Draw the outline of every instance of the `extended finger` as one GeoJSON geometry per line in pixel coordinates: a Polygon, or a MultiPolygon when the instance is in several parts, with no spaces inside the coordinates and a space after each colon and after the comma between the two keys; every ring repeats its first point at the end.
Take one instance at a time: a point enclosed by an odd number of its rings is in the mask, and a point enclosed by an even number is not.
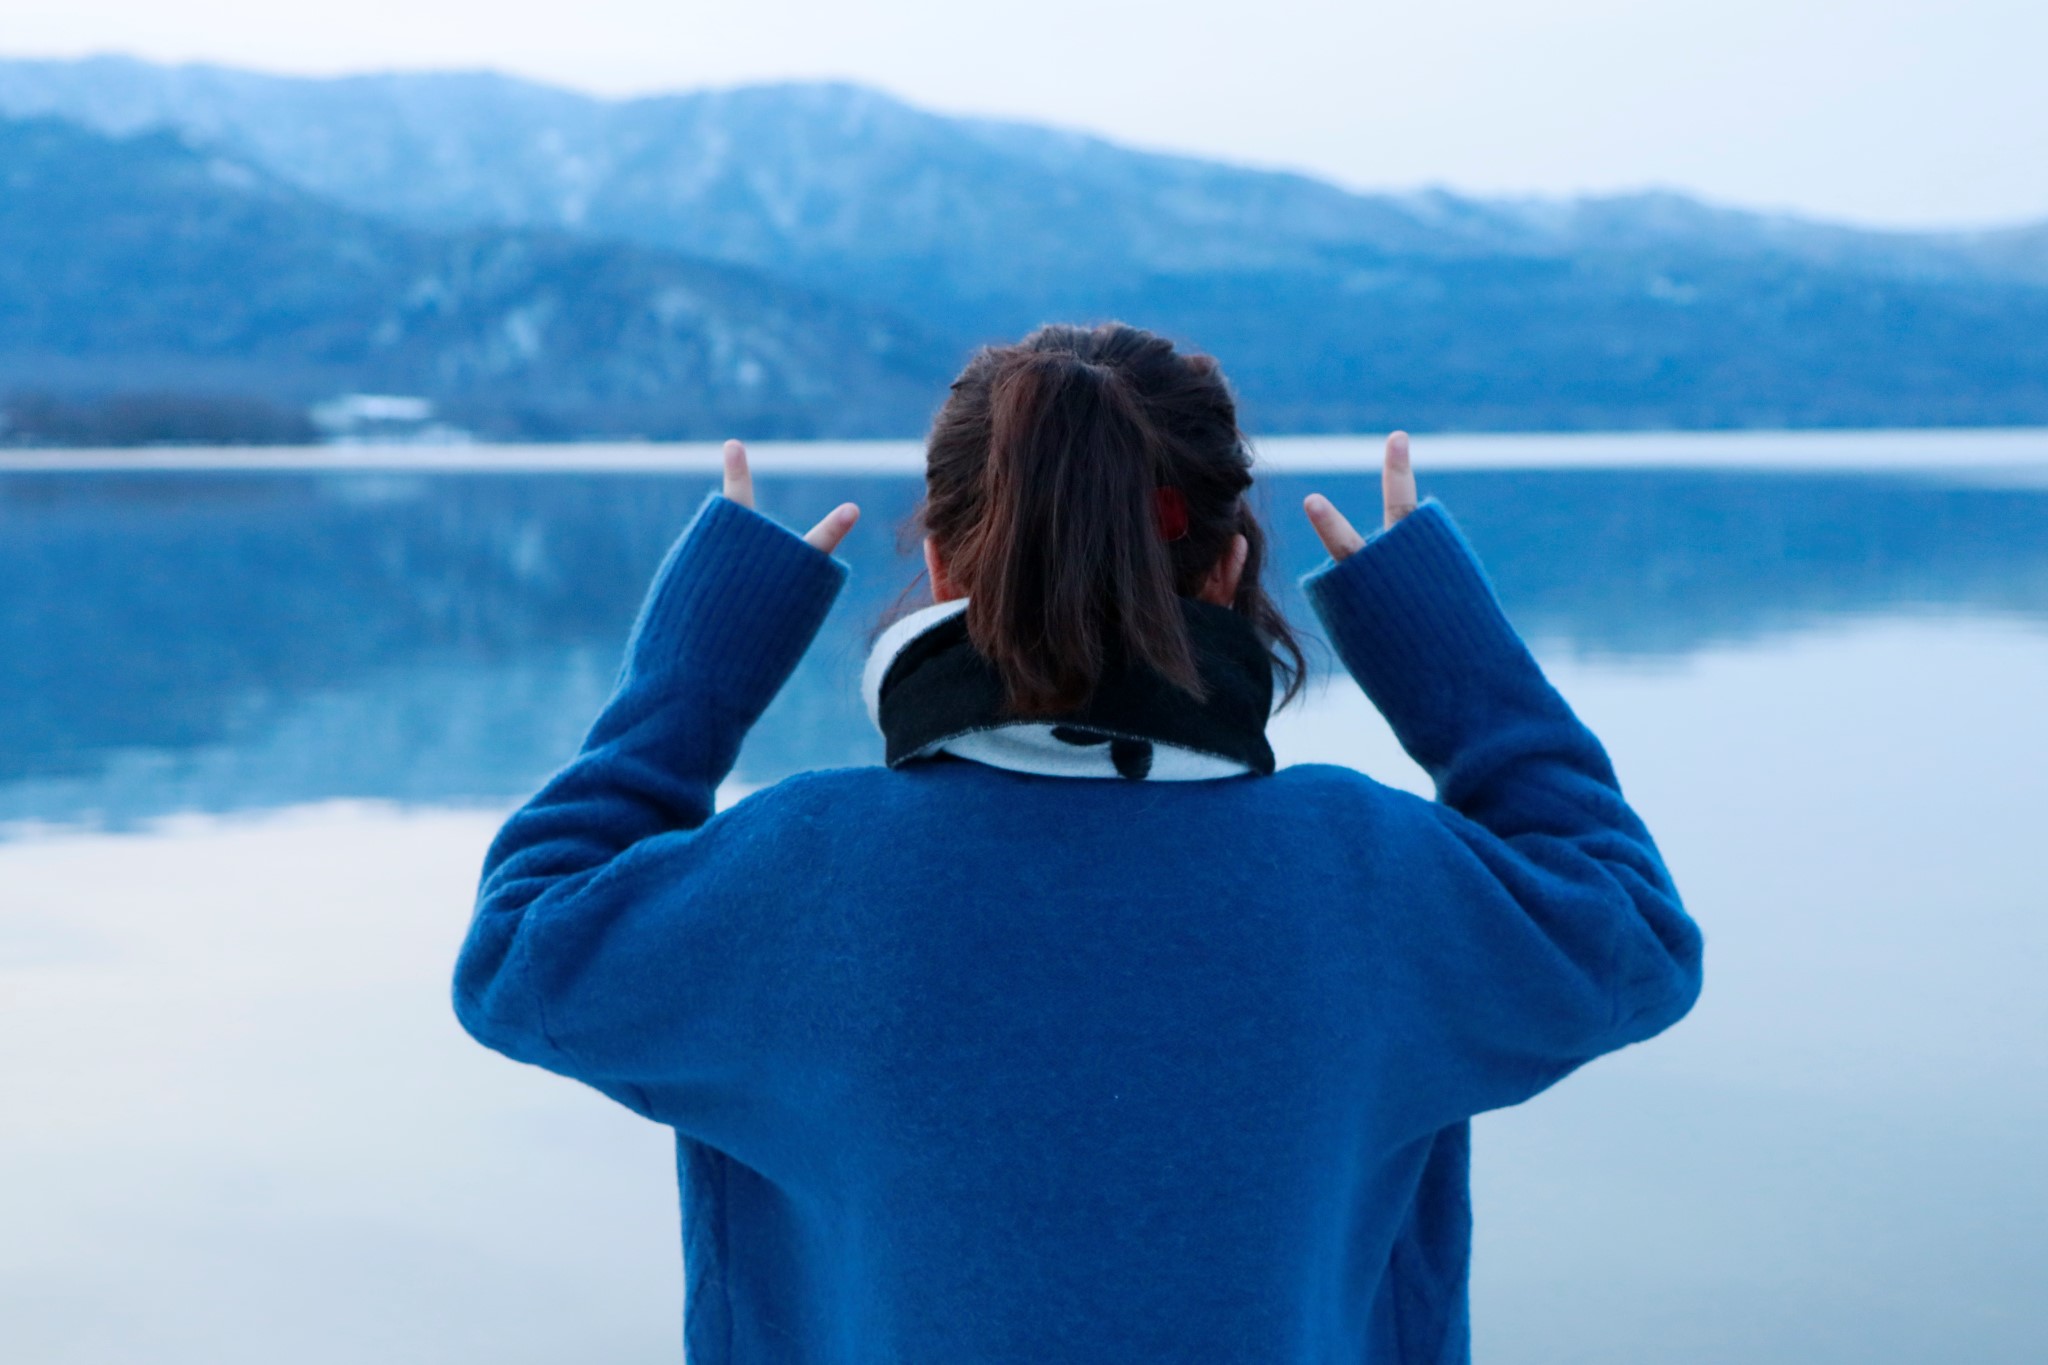
{"type": "Polygon", "coordinates": [[[1333,559],[1341,561],[1363,546],[1364,539],[1351,523],[1327,498],[1320,494],[1311,494],[1305,499],[1304,508],[1326,550],[1333,559]]]}
{"type": "Polygon", "coordinates": [[[727,440],[723,448],[723,495],[728,499],[750,508],[754,506],[753,483],[744,445],[739,440],[727,440]]]}
{"type": "Polygon", "coordinates": [[[1410,460],[1409,438],[1406,432],[1396,431],[1387,437],[1382,477],[1385,526],[1390,527],[1415,510],[1418,501],[1416,484],[1410,460]]]}
{"type": "Polygon", "coordinates": [[[842,504],[831,511],[806,534],[804,539],[814,547],[828,554],[833,552],[859,518],[860,510],[857,505],[849,502],[842,504]]]}

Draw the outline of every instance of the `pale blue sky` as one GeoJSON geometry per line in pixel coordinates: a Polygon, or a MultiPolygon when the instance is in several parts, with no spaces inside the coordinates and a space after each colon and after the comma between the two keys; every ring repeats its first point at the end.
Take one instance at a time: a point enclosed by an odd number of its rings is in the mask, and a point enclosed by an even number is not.
{"type": "Polygon", "coordinates": [[[488,67],[615,95],[781,78],[850,77],[942,110],[1009,115],[1096,131],[1127,142],[1311,171],[1360,188],[1439,184],[1482,193],[1565,193],[1665,186],[1727,202],[1886,225],[1976,225],[2048,217],[2048,3],[2043,0],[1542,0],[1450,0],[1404,5],[1338,0],[1049,0],[993,5],[926,0],[729,0],[297,0],[0,0],[0,53],[67,56],[109,51],[312,73],[398,68],[488,67]]]}

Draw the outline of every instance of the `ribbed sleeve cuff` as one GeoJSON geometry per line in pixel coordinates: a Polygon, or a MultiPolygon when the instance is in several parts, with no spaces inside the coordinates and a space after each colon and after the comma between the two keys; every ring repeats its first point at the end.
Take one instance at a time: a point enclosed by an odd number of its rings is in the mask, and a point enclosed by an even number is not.
{"type": "Polygon", "coordinates": [[[627,651],[627,671],[647,675],[684,675],[743,710],[761,710],[785,682],[820,627],[847,576],[847,566],[770,519],[716,493],[708,497],[668,553],[637,619],[627,651]]]}
{"type": "Polygon", "coordinates": [[[1410,749],[1427,764],[1444,745],[1452,743],[1502,689],[1542,684],[1540,671],[1506,617],[1478,559],[1442,505],[1431,500],[1392,526],[1369,537],[1365,545],[1341,562],[1327,562],[1300,582],[1342,661],[1410,749]]]}

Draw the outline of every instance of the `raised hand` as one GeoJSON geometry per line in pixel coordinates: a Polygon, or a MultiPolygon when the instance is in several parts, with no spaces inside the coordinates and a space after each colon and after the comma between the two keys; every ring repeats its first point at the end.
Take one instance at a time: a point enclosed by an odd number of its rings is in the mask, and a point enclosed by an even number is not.
{"type": "MultiPolygon", "coordinates": [[[[750,509],[754,506],[753,483],[744,445],[739,440],[728,440],[723,446],[723,496],[750,509]]],[[[856,504],[847,502],[833,509],[802,537],[807,543],[827,554],[832,553],[859,518],[860,510],[856,504]]]]}
{"type": "MultiPolygon", "coordinates": [[[[1408,433],[1397,431],[1387,437],[1382,475],[1384,526],[1390,527],[1416,509],[1418,499],[1415,480],[1410,461],[1408,433]]],[[[1326,550],[1334,560],[1341,561],[1363,546],[1364,538],[1347,518],[1324,496],[1318,493],[1305,498],[1304,508],[1326,550]]]]}

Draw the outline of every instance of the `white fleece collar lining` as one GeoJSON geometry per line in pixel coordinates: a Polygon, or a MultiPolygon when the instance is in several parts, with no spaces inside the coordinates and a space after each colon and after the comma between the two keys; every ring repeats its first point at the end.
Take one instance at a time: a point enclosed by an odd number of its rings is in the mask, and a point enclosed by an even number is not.
{"type": "MultiPolygon", "coordinates": [[[[1075,744],[1055,736],[1053,723],[1021,720],[959,735],[934,743],[916,757],[942,752],[997,768],[1046,776],[1126,780],[1113,763],[1109,744],[1075,744]]],[[[863,669],[862,695],[871,722],[879,728],[881,686],[897,657],[920,635],[966,610],[967,599],[959,598],[922,608],[895,621],[878,636],[863,669]]],[[[1213,754],[1148,739],[1153,752],[1145,780],[1192,781],[1238,776],[1252,771],[1247,765],[1213,754]]]]}
{"type": "Polygon", "coordinates": [[[865,664],[862,685],[863,698],[871,723],[880,728],[880,692],[889,668],[908,645],[921,634],[966,609],[969,600],[964,597],[934,604],[908,614],[889,625],[877,638],[865,664]]]}

